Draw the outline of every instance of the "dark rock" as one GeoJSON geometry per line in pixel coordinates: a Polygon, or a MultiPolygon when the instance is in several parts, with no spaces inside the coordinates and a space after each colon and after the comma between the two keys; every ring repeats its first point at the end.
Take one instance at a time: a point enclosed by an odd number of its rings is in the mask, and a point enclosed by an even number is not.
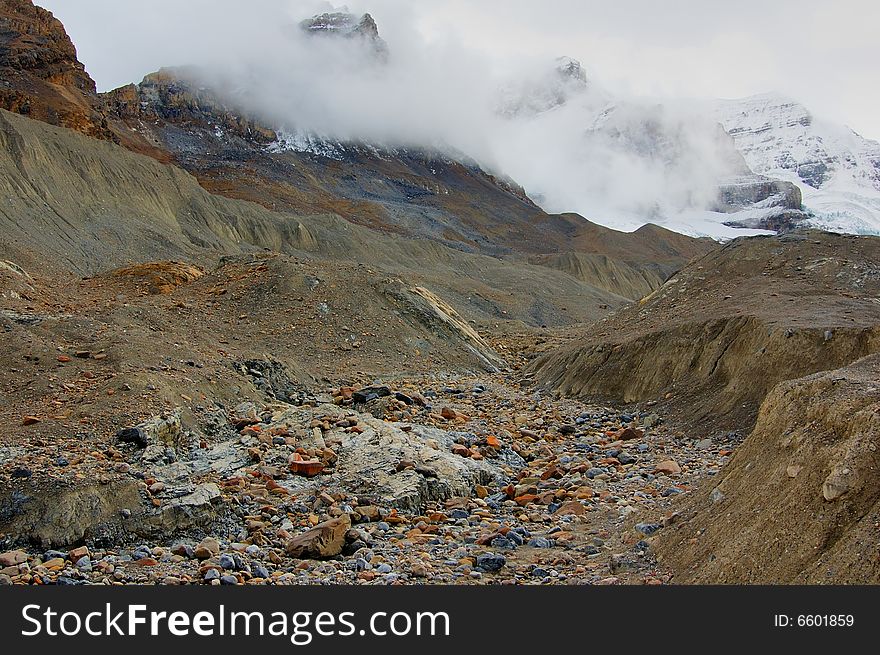
{"type": "Polygon", "coordinates": [[[496,572],[505,566],[507,562],[505,557],[502,555],[494,553],[488,553],[477,556],[476,560],[476,568],[486,572],[496,572]]]}
{"type": "Polygon", "coordinates": [[[353,402],[362,404],[381,398],[391,396],[392,393],[391,389],[386,386],[375,386],[373,387],[368,387],[354,392],[352,395],[353,402]]]}
{"type": "Polygon", "coordinates": [[[139,427],[124,428],[116,433],[116,438],[119,442],[126,443],[131,443],[140,448],[146,448],[149,443],[148,438],[144,430],[139,427]]]}

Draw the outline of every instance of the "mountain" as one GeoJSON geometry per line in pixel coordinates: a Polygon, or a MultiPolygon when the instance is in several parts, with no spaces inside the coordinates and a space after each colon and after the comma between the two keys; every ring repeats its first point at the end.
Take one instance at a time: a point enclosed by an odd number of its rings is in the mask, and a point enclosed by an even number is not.
{"type": "Polygon", "coordinates": [[[805,221],[809,217],[801,211],[801,194],[794,184],[753,172],[732,140],[715,119],[684,103],[654,102],[646,99],[618,97],[589,80],[580,62],[564,57],[546,71],[527,74],[518,82],[501,87],[498,113],[508,121],[500,145],[499,165],[525,186],[532,198],[548,211],[573,210],[612,228],[634,229],[650,221],[687,234],[728,238],[750,233],[739,228],[786,230],[805,221]]]}
{"type": "Polygon", "coordinates": [[[299,28],[311,36],[319,38],[337,38],[356,39],[368,44],[378,61],[383,61],[387,59],[389,52],[387,43],[380,37],[378,26],[372,16],[368,13],[361,16],[339,11],[317,15],[302,21],[299,28]]]}
{"type": "Polygon", "coordinates": [[[848,128],[817,118],[801,104],[773,93],[736,100],[719,101],[715,106],[716,117],[733,139],[737,148],[753,171],[766,176],[795,184],[801,191],[805,208],[811,215],[810,225],[838,231],[869,234],[880,234],[880,143],[863,138],[848,128]]]}

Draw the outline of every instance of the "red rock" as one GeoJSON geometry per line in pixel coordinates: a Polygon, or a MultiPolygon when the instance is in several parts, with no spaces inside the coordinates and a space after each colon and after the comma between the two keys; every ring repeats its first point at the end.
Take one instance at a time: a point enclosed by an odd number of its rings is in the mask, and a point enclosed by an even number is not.
{"type": "Polygon", "coordinates": [[[321,460],[313,459],[305,460],[299,450],[289,463],[289,470],[295,474],[307,477],[314,477],[323,472],[325,465],[321,460]]]}
{"type": "Polygon", "coordinates": [[[655,466],[655,473],[662,473],[668,475],[677,475],[681,473],[681,468],[678,463],[671,459],[661,462],[655,466]]]}
{"type": "Polygon", "coordinates": [[[86,546],[82,546],[77,548],[72,549],[68,554],[68,559],[72,562],[76,562],[83,557],[90,555],[89,550],[86,546]]]}
{"type": "Polygon", "coordinates": [[[448,407],[443,407],[441,411],[441,417],[447,420],[452,420],[456,419],[459,415],[456,411],[448,407]]]}
{"type": "Polygon", "coordinates": [[[472,453],[467,447],[461,444],[452,444],[452,453],[466,458],[471,457],[472,453]]]}
{"type": "Polygon", "coordinates": [[[28,557],[26,553],[20,549],[15,551],[10,551],[0,554],[0,566],[5,567],[17,566],[27,561],[28,557]]]}
{"type": "Polygon", "coordinates": [[[644,431],[631,427],[627,427],[616,432],[612,436],[618,440],[625,441],[642,439],[644,436],[644,431]]]}
{"type": "Polygon", "coordinates": [[[519,505],[523,507],[533,503],[538,500],[538,496],[534,494],[525,494],[515,498],[514,501],[519,505]]]}

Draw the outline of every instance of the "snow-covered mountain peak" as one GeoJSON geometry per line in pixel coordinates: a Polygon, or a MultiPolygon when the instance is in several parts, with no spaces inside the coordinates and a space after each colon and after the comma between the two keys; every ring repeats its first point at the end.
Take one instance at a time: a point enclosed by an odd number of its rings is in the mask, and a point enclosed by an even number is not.
{"type": "Polygon", "coordinates": [[[532,117],[563,105],[587,90],[591,86],[586,72],[579,60],[568,57],[559,57],[551,65],[532,71],[525,72],[520,78],[505,85],[500,89],[497,111],[500,115],[510,118],[532,117]]]}
{"type": "Polygon", "coordinates": [[[748,164],[756,173],[791,182],[799,186],[803,194],[805,208],[814,215],[813,224],[829,229],[860,233],[880,233],[880,144],[862,137],[849,128],[815,116],[801,104],[778,94],[763,94],[736,100],[720,100],[715,105],[715,116],[731,136],[748,164]]]}

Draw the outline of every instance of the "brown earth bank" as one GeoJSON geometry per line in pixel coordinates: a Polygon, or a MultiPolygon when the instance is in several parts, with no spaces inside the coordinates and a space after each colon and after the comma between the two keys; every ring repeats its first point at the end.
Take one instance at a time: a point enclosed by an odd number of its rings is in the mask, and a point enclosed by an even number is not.
{"type": "Polygon", "coordinates": [[[880,444],[880,357],[874,355],[843,368],[777,384],[762,404],[755,429],[720,473],[679,506],[680,518],[658,535],[654,546],[663,565],[675,571],[674,583],[766,584],[880,584],[880,444]]]}
{"type": "Polygon", "coordinates": [[[584,330],[569,330],[570,343],[537,357],[527,372],[537,382],[564,394],[627,403],[651,403],[706,437],[723,430],[749,430],[767,393],[779,382],[846,365],[880,349],[880,239],[806,232],[778,236],[738,239],[688,265],[652,295],[605,318],[584,330]]]}

